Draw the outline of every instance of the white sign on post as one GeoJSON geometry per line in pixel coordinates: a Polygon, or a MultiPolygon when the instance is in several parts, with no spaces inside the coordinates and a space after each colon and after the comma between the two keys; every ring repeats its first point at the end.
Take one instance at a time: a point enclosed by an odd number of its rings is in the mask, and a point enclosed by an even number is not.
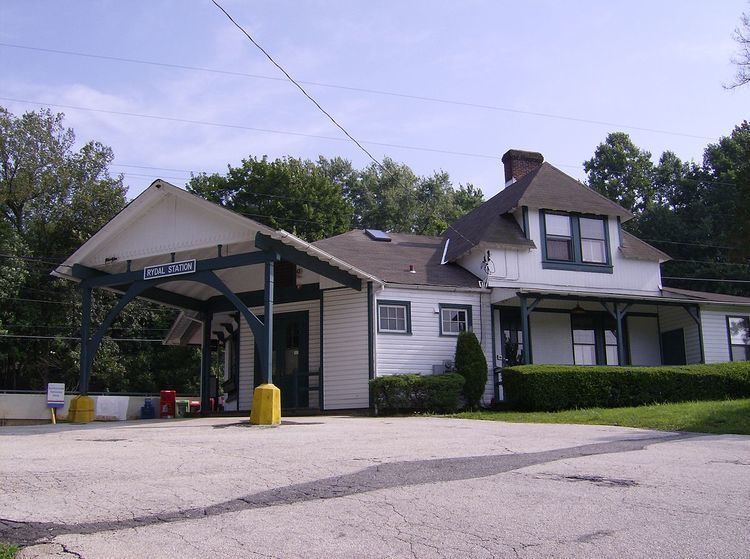
{"type": "Polygon", "coordinates": [[[47,406],[51,408],[60,408],[64,407],[65,401],[65,383],[48,383],[47,392],[47,406]]]}

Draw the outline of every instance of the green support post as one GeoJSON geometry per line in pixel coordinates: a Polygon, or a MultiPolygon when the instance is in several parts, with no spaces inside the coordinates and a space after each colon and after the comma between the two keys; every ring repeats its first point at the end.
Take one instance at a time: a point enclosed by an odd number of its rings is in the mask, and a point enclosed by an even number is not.
{"type": "Polygon", "coordinates": [[[201,415],[205,416],[209,413],[210,405],[210,395],[209,391],[210,387],[211,359],[211,325],[213,317],[211,313],[205,313],[203,320],[202,342],[201,351],[201,415]]]}

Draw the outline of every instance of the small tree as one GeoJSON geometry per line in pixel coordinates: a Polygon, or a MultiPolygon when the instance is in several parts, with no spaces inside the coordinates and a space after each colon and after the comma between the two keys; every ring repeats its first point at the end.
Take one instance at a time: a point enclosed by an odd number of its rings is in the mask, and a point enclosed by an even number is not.
{"type": "Polygon", "coordinates": [[[470,332],[462,332],[458,335],[455,357],[455,364],[456,372],[465,378],[464,393],[468,407],[474,409],[478,407],[487,381],[487,362],[479,342],[474,333],[470,332]]]}

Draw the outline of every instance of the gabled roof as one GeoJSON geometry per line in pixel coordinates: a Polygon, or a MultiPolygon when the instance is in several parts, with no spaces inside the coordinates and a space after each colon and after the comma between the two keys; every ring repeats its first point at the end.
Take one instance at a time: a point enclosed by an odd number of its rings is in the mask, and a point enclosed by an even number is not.
{"type": "Polygon", "coordinates": [[[441,264],[444,238],[408,234],[388,233],[392,242],[375,241],[362,230],[353,230],[343,234],[314,242],[312,245],[347,262],[388,283],[415,285],[457,287],[478,287],[478,278],[457,264],[441,264]],[[415,273],[409,271],[412,265],[415,273]]]}
{"type": "Polygon", "coordinates": [[[445,259],[452,262],[483,241],[523,248],[533,248],[533,243],[525,237],[519,225],[511,215],[505,215],[523,206],[534,208],[620,217],[624,221],[633,217],[630,212],[546,162],[538,168],[507,187],[480,206],[451,225],[444,236],[451,241],[445,259]]]}

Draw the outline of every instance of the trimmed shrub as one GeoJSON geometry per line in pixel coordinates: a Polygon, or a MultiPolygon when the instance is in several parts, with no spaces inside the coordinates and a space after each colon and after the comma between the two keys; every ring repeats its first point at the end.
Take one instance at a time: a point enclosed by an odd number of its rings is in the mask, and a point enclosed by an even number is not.
{"type": "Polygon", "coordinates": [[[503,384],[507,399],[514,408],[525,410],[544,411],[596,407],[614,407],[635,406],[656,403],[750,397],[750,362],[736,362],[680,366],[638,367],[543,365],[528,365],[506,368],[503,372],[503,384]]]}
{"type": "Polygon", "coordinates": [[[487,381],[487,362],[479,342],[474,333],[470,332],[462,332],[458,335],[454,364],[456,372],[466,379],[463,390],[467,405],[470,409],[475,409],[479,406],[487,381]]]}
{"type": "Polygon", "coordinates": [[[415,411],[452,412],[458,409],[463,386],[465,381],[463,377],[454,373],[435,375],[403,374],[375,378],[369,381],[374,404],[379,413],[391,413],[415,411]]]}

